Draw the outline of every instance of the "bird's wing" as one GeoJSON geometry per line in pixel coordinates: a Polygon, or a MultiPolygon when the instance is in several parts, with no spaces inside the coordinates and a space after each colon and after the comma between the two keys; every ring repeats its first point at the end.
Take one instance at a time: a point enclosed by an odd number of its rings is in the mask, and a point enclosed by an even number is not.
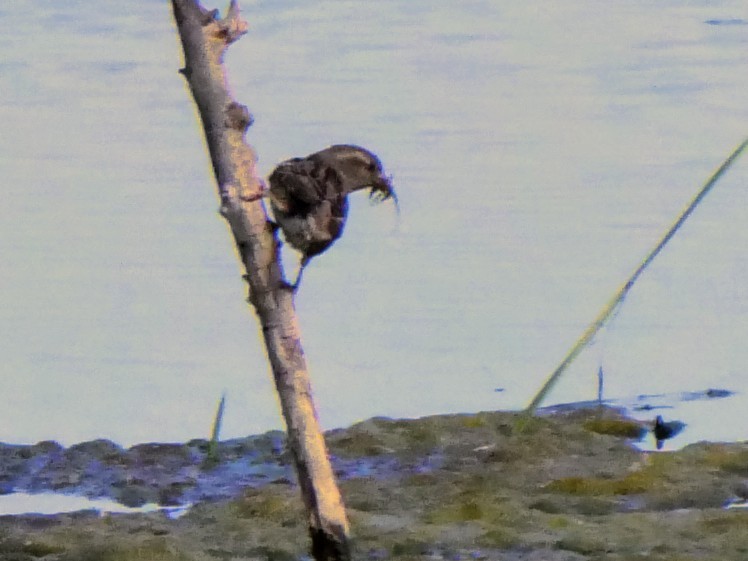
{"type": "Polygon", "coordinates": [[[314,165],[307,160],[298,159],[288,161],[281,164],[273,171],[269,178],[271,194],[278,199],[286,201],[291,206],[298,204],[305,205],[310,207],[319,204],[324,197],[323,189],[319,182],[314,176],[314,165]]]}
{"type": "Polygon", "coordinates": [[[317,181],[321,196],[327,200],[331,200],[345,196],[355,190],[355,186],[345,179],[345,175],[341,170],[341,165],[339,161],[326,155],[327,150],[322,151],[311,155],[305,159],[310,163],[311,169],[310,173],[317,181]]]}
{"type": "Polygon", "coordinates": [[[306,246],[303,251],[308,258],[324,252],[341,236],[345,225],[348,208],[348,201],[344,197],[336,200],[326,200],[314,207],[307,223],[310,228],[306,240],[306,246]]]}

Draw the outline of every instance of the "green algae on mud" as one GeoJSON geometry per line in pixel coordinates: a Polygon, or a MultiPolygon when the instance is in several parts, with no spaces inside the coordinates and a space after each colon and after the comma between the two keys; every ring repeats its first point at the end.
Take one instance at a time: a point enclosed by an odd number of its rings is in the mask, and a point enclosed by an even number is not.
{"type": "MultiPolygon", "coordinates": [[[[677,452],[645,452],[635,449],[631,436],[640,436],[643,426],[612,409],[596,408],[537,417],[518,430],[516,414],[503,412],[436,416],[413,420],[372,419],[326,434],[332,456],[346,460],[341,488],[351,520],[356,559],[496,559],[516,561],[652,560],[656,561],[741,560],[748,558],[748,511],[722,508],[748,478],[748,446],[744,443],[726,444],[698,443],[677,452]]],[[[256,559],[286,561],[307,557],[308,539],[298,490],[288,481],[250,488],[239,499],[200,503],[181,519],[171,520],[158,513],[98,516],[88,513],[40,517],[0,517],[0,559],[30,560],[42,557],[46,560],[101,559],[106,561],[256,559]]]]}

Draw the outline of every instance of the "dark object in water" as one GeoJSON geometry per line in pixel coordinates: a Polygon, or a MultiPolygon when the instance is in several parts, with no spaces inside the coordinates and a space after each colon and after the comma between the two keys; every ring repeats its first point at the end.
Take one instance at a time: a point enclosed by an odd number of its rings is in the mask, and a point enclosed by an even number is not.
{"type": "Polygon", "coordinates": [[[311,258],[324,252],[342,235],[348,211],[348,194],[361,189],[370,188],[370,198],[380,202],[392,197],[397,206],[396,195],[378,157],[366,149],[351,145],[335,145],[303,158],[294,158],[280,163],[269,177],[269,197],[275,219],[282,230],[287,243],[302,253],[301,265],[295,281],[290,287],[296,291],[303,271],[311,258]]]}
{"type": "Polygon", "coordinates": [[[743,19],[739,18],[731,18],[727,19],[711,19],[704,22],[709,25],[720,26],[734,26],[748,25],[748,20],[743,19]]]}
{"type": "Polygon", "coordinates": [[[723,398],[732,396],[735,393],[729,390],[709,388],[711,389],[706,390],[705,394],[707,398],[723,398]]]}
{"type": "Polygon", "coordinates": [[[683,392],[680,396],[680,401],[691,401],[724,398],[734,395],[734,392],[724,389],[711,388],[706,390],[690,392],[683,392]]]}
{"type": "Polygon", "coordinates": [[[670,439],[680,433],[685,428],[686,424],[680,421],[664,422],[661,415],[657,415],[654,425],[653,431],[656,441],[656,447],[659,451],[662,448],[664,440],[670,439]]]}

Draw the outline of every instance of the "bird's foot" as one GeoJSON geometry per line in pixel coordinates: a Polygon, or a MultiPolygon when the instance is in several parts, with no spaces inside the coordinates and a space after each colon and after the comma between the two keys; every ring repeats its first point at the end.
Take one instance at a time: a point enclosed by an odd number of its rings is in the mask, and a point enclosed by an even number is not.
{"type": "Polygon", "coordinates": [[[241,197],[242,201],[247,202],[254,202],[261,199],[266,198],[269,194],[269,189],[266,184],[264,180],[258,179],[258,185],[259,189],[255,192],[249,195],[245,195],[241,197]]]}
{"type": "Polygon", "coordinates": [[[304,257],[301,262],[300,267],[295,280],[293,283],[290,283],[284,279],[282,282],[282,288],[289,290],[295,293],[298,291],[302,277],[303,272],[310,259],[309,257],[304,257]]]}

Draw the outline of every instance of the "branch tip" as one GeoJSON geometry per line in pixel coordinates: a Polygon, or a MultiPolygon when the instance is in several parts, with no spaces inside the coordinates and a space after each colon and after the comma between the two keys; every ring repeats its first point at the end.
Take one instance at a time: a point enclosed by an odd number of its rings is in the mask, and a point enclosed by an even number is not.
{"type": "Polygon", "coordinates": [[[233,43],[248,31],[248,23],[241,18],[237,0],[231,0],[226,17],[219,21],[219,28],[218,35],[226,40],[227,45],[233,43]]]}
{"type": "Polygon", "coordinates": [[[231,0],[227,12],[227,18],[230,18],[239,17],[239,13],[240,11],[239,6],[237,0],[231,0]]]}

